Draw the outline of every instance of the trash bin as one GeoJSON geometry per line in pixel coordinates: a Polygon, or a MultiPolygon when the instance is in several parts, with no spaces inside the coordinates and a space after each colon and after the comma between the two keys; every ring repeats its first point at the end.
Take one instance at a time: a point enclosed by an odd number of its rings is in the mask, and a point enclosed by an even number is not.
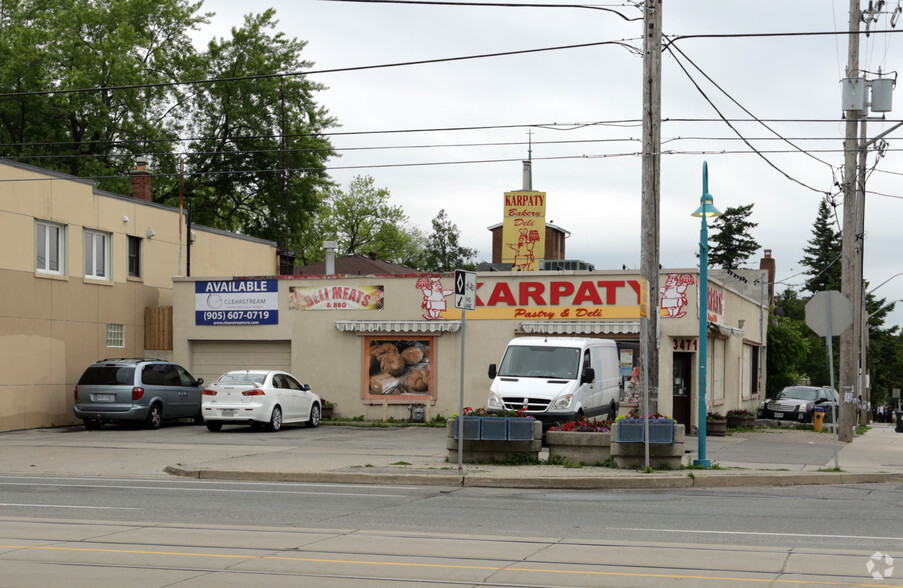
{"type": "Polygon", "coordinates": [[[817,432],[821,432],[825,415],[824,407],[815,407],[813,415],[813,420],[814,430],[817,432]]]}
{"type": "Polygon", "coordinates": [[[895,417],[896,423],[895,432],[899,433],[903,433],[903,411],[895,411],[895,417]]]}

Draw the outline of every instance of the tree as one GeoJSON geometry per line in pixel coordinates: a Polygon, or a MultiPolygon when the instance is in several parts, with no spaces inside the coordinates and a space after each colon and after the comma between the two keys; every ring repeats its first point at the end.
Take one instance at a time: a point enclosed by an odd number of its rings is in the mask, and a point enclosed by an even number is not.
{"type": "Polygon", "coordinates": [[[273,10],[246,17],[242,27],[233,29],[229,38],[211,40],[205,52],[197,52],[187,32],[209,22],[208,15],[199,13],[202,2],[189,0],[17,0],[0,6],[0,156],[96,180],[99,188],[127,195],[130,190],[129,174],[138,155],[149,156],[155,173],[152,198],[157,202],[177,205],[179,194],[177,145],[187,146],[185,193],[191,200],[195,222],[276,241],[281,248],[301,247],[328,183],[325,161],[335,155],[323,132],[337,123],[313,98],[323,86],[307,80],[301,72],[313,65],[300,57],[306,43],[274,33],[276,22],[273,10]]]}
{"type": "MultiPolygon", "coordinates": [[[[194,217],[202,224],[273,240],[285,249],[298,249],[303,243],[301,235],[311,229],[324,190],[329,185],[325,163],[335,153],[322,132],[336,123],[313,99],[313,94],[324,87],[298,75],[233,80],[255,75],[297,72],[312,65],[300,58],[306,43],[272,32],[277,23],[274,11],[270,9],[260,14],[246,16],[243,27],[232,29],[231,38],[211,41],[201,59],[203,67],[196,75],[201,79],[219,79],[226,80],[193,86],[187,130],[195,139],[190,144],[186,190],[194,199],[194,217]]],[[[176,194],[171,190],[166,198],[172,202],[176,194]]]]}
{"type": "Polygon", "coordinates": [[[180,79],[194,53],[188,31],[207,21],[206,15],[197,15],[201,3],[182,0],[161,0],[151,3],[128,0],[24,0],[3,3],[0,19],[0,91],[0,155],[77,176],[99,178],[98,187],[127,194],[134,155],[152,153],[169,164],[168,171],[175,169],[171,155],[179,124],[171,109],[179,105],[182,93],[178,86],[162,85],[180,79]]]}
{"type": "Polygon", "coordinates": [[[753,204],[744,206],[727,208],[721,216],[717,217],[712,223],[712,229],[718,232],[710,236],[711,245],[708,256],[710,265],[720,267],[724,269],[738,269],[742,263],[746,262],[761,246],[750,236],[749,231],[758,225],[748,220],[752,212],[753,204]]]}
{"type": "Polygon", "coordinates": [[[770,315],[767,336],[768,351],[766,361],[767,376],[766,385],[766,397],[773,397],[784,387],[796,384],[800,381],[801,375],[800,368],[809,353],[809,339],[802,329],[806,326],[795,319],[784,316],[780,318],[770,315]]]}
{"type": "Polygon", "coordinates": [[[426,250],[424,254],[423,270],[431,272],[448,272],[464,268],[469,265],[473,267],[472,259],[476,256],[476,250],[460,245],[460,232],[457,226],[448,219],[445,211],[443,208],[432,221],[433,232],[429,236],[426,250]]]}
{"type": "Polygon", "coordinates": [[[834,290],[840,290],[842,268],[841,259],[842,238],[839,230],[834,230],[831,221],[832,212],[827,202],[823,199],[819,205],[817,216],[812,229],[812,237],[808,242],[808,246],[804,248],[805,256],[799,262],[807,268],[805,274],[811,277],[806,280],[804,288],[812,294],[823,291],[834,290]]]}
{"type": "Polygon", "coordinates": [[[381,259],[400,263],[411,258],[417,247],[422,246],[422,233],[415,229],[408,228],[409,220],[400,206],[394,206],[389,203],[390,193],[386,188],[375,188],[373,178],[368,176],[357,176],[351,180],[347,193],[336,187],[331,188],[317,222],[316,233],[326,240],[336,240],[338,253],[343,255],[375,253],[381,259]]]}

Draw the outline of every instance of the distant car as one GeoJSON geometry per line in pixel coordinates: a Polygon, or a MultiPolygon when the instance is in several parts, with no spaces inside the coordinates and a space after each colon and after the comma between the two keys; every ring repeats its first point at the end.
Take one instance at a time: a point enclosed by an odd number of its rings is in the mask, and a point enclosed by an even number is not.
{"type": "Polygon", "coordinates": [[[255,370],[229,371],[202,391],[202,413],[205,424],[210,431],[219,431],[224,424],[249,424],[255,427],[265,427],[271,431],[279,431],[284,424],[302,423],[311,428],[318,426],[322,412],[322,402],[319,396],[313,392],[308,384],[303,384],[291,374],[280,371],[255,370]]]}
{"type": "Polygon", "coordinates": [[[812,423],[815,407],[822,407],[825,412],[825,422],[832,422],[833,416],[832,411],[837,411],[839,406],[839,395],[837,391],[829,387],[801,386],[790,386],[785,388],[772,399],[766,399],[758,409],[758,418],[783,420],[812,423]]]}
{"type": "Polygon", "coordinates": [[[99,429],[104,422],[143,422],[148,428],[155,429],[159,428],[163,419],[193,418],[197,424],[201,424],[201,397],[203,389],[203,380],[192,377],[187,370],[170,361],[142,358],[103,359],[90,365],[81,376],[74,390],[74,412],[76,417],[83,420],[85,428],[89,430],[99,429]]]}

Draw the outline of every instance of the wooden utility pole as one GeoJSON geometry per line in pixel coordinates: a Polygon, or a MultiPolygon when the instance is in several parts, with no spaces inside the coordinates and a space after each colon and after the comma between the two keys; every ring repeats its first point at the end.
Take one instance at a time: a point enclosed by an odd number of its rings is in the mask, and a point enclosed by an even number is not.
{"type": "MultiPolygon", "coordinates": [[[[858,373],[860,337],[862,325],[862,268],[863,234],[859,219],[864,218],[864,196],[857,168],[859,151],[858,125],[860,117],[864,118],[867,113],[864,103],[862,111],[847,110],[844,147],[844,169],[843,186],[844,194],[842,240],[842,273],[841,292],[850,300],[854,317],[852,327],[840,334],[840,371],[839,378],[841,402],[840,406],[838,439],[845,442],[852,441],[854,428],[857,422],[858,406],[858,373]]],[[[847,78],[860,78],[859,62],[860,0],[850,0],[848,63],[846,73],[847,78]]]]}
{"type": "Polygon", "coordinates": [[[648,392],[650,413],[658,411],[659,358],[658,340],[660,316],[659,306],[660,226],[660,153],[662,19],[662,0],[647,0],[644,7],[643,100],[643,145],[642,168],[641,235],[641,274],[649,283],[649,318],[645,336],[641,341],[641,357],[646,358],[648,377],[645,388],[648,392]]]}

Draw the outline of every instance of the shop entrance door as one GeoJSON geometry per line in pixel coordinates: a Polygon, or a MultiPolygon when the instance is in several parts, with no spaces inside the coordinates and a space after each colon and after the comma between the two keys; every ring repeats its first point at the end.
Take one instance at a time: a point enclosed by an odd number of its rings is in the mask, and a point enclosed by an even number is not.
{"type": "Polygon", "coordinates": [[[677,423],[685,425],[685,431],[690,432],[691,403],[690,400],[690,391],[692,388],[691,373],[691,369],[693,354],[684,352],[675,352],[673,355],[673,392],[672,397],[673,417],[677,423]]]}

